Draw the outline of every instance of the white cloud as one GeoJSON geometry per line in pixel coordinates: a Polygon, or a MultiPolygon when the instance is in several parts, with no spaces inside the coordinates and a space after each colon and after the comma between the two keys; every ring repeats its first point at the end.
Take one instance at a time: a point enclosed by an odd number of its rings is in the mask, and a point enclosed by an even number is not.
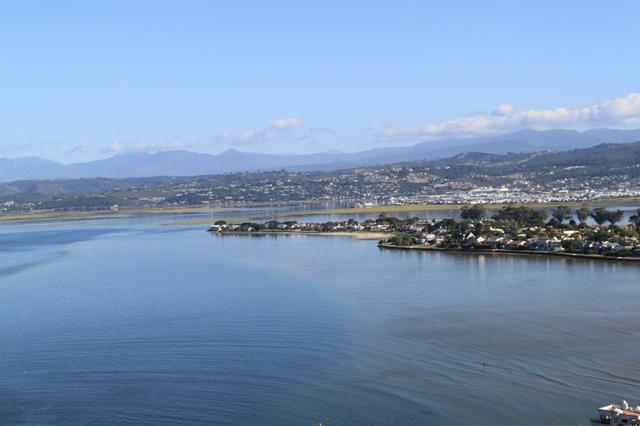
{"type": "Polygon", "coordinates": [[[118,142],[114,142],[104,148],[102,152],[112,154],[117,154],[122,152],[126,149],[125,148],[123,144],[118,142]]]}
{"type": "Polygon", "coordinates": [[[285,118],[273,121],[265,127],[258,129],[228,129],[215,138],[215,142],[222,144],[247,145],[259,143],[270,142],[281,138],[291,131],[301,126],[303,121],[297,118],[285,118]]]}
{"type": "Polygon", "coordinates": [[[496,107],[491,113],[483,114],[475,114],[439,123],[430,123],[413,127],[403,126],[400,120],[395,118],[386,123],[378,132],[377,137],[388,140],[422,140],[439,139],[449,137],[461,137],[488,136],[506,132],[531,128],[541,130],[555,128],[581,128],[603,126],[610,126],[614,127],[635,125],[640,123],[640,93],[633,93],[625,97],[609,100],[598,104],[574,108],[561,107],[553,109],[531,110],[517,111],[511,104],[502,104],[496,107]]]}

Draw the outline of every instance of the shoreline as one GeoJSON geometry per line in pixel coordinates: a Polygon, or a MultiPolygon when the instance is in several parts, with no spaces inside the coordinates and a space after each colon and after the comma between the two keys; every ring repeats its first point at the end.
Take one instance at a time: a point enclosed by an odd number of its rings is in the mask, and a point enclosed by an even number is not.
{"type": "Polygon", "coordinates": [[[526,250],[494,249],[471,249],[449,248],[421,246],[400,246],[386,243],[382,243],[377,246],[383,249],[417,251],[427,251],[440,252],[457,253],[477,255],[479,254],[492,255],[505,255],[528,256],[551,257],[588,260],[600,260],[613,262],[640,263],[640,257],[625,257],[607,256],[596,254],[538,251],[526,250]]]}
{"type": "Polygon", "coordinates": [[[151,208],[133,208],[131,209],[123,208],[116,211],[105,210],[97,211],[71,211],[61,212],[40,211],[25,213],[20,213],[4,215],[0,215],[0,223],[37,221],[58,220],[75,220],[99,218],[135,216],[154,215],[169,215],[203,213],[213,213],[225,211],[236,210],[232,208],[200,207],[190,207],[180,208],[170,207],[157,209],[151,208]]]}
{"type": "Polygon", "coordinates": [[[326,236],[347,237],[351,237],[360,240],[380,240],[388,237],[392,234],[377,232],[324,232],[302,231],[268,231],[264,230],[262,231],[257,231],[247,232],[239,231],[217,232],[207,231],[212,234],[224,236],[227,235],[253,236],[293,235],[316,236],[326,236]]]}
{"type": "Polygon", "coordinates": [[[122,214],[122,212],[102,211],[100,212],[72,212],[30,213],[6,215],[7,216],[0,215],[0,223],[22,222],[59,220],[79,220],[97,218],[117,217],[119,214],[126,217],[126,214],[122,214]]]}

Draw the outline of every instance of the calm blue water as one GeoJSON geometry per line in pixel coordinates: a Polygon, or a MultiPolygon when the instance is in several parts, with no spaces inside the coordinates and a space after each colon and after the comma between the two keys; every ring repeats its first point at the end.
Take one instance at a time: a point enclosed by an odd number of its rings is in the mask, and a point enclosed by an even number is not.
{"type": "Polygon", "coordinates": [[[282,236],[251,237],[210,235],[200,227],[160,227],[166,219],[148,217],[0,226],[0,424],[49,425],[87,424],[292,425],[346,425],[553,424],[586,425],[599,405],[623,399],[640,400],[640,309],[640,266],[556,259],[379,251],[374,242],[336,237],[282,236]]]}

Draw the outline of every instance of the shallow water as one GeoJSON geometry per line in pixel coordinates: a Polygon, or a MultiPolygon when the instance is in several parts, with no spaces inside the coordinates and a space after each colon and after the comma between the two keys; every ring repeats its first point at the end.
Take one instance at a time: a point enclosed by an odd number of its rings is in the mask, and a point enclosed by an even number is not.
{"type": "Polygon", "coordinates": [[[158,218],[0,225],[0,424],[223,424],[272,425],[419,424],[586,424],[599,405],[624,399],[640,400],[640,329],[640,266],[576,260],[378,250],[374,242],[342,237],[273,236],[255,237],[209,235],[200,227],[165,227],[158,218]]]}

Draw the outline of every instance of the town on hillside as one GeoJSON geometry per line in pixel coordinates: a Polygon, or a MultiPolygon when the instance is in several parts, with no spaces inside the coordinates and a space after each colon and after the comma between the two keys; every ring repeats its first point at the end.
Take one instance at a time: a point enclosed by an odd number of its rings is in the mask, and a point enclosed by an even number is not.
{"type": "Polygon", "coordinates": [[[640,196],[640,142],[627,144],[607,144],[573,151],[514,153],[506,154],[466,153],[438,160],[423,160],[329,171],[309,171],[273,170],[198,176],[166,176],[139,178],[105,179],[101,178],[10,182],[0,183],[0,216],[38,212],[95,211],[108,211],[116,206],[122,211],[128,209],[150,209],[184,207],[251,207],[264,204],[295,203],[319,203],[329,206],[357,207],[385,205],[437,204],[441,205],[563,203],[636,197],[640,196]]]}

